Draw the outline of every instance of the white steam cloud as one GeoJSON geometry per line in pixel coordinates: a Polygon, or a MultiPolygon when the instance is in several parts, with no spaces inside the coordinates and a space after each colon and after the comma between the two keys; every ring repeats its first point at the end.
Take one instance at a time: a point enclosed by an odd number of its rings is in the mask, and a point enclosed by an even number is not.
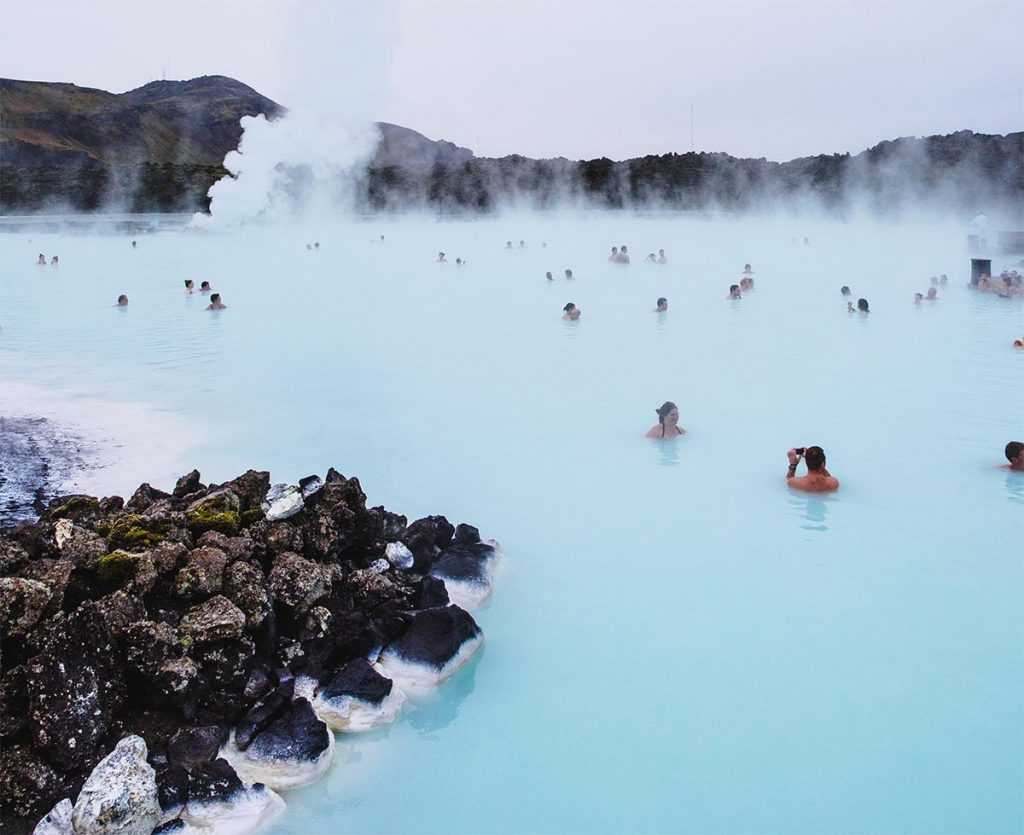
{"type": "Polygon", "coordinates": [[[314,212],[344,211],[352,208],[353,178],[375,151],[379,137],[373,117],[382,109],[397,27],[397,0],[376,0],[369,2],[316,0],[299,4],[285,4],[278,27],[282,66],[287,67],[284,88],[286,115],[271,122],[262,116],[242,118],[243,133],[238,149],[227,154],[224,164],[231,174],[214,184],[208,192],[212,200],[210,215],[196,214],[192,225],[203,228],[224,228],[252,221],[267,221],[314,212]]]}

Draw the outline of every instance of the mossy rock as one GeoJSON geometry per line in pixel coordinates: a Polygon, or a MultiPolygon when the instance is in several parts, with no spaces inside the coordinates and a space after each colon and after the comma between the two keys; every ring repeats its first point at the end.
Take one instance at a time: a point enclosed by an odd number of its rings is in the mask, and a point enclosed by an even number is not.
{"type": "Polygon", "coordinates": [[[142,555],[131,553],[118,549],[99,559],[96,569],[98,575],[102,581],[109,584],[119,586],[134,578],[138,571],[142,555]]]}
{"type": "Polygon", "coordinates": [[[228,490],[221,490],[210,494],[190,506],[185,512],[186,521],[189,531],[197,536],[212,530],[228,536],[236,536],[239,530],[241,521],[239,496],[228,490]]]}
{"type": "Polygon", "coordinates": [[[112,521],[107,536],[109,545],[117,549],[142,550],[154,547],[165,539],[172,523],[168,520],[157,517],[148,517],[136,514],[127,514],[112,521]]]}
{"type": "Polygon", "coordinates": [[[67,518],[78,521],[85,519],[102,515],[102,510],[99,500],[93,497],[82,495],[73,495],[61,499],[57,505],[48,510],[47,515],[50,520],[57,520],[63,518],[67,518]]]}

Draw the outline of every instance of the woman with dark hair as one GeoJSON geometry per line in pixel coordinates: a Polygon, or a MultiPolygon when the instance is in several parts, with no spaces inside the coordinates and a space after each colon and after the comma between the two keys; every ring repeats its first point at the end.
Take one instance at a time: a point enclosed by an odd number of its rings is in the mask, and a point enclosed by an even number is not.
{"type": "Polygon", "coordinates": [[[673,438],[684,434],[685,430],[678,426],[679,412],[675,404],[670,401],[666,401],[656,411],[659,422],[646,433],[646,438],[673,438]]]}
{"type": "Polygon", "coordinates": [[[564,311],[562,319],[568,321],[575,321],[579,319],[581,314],[581,311],[574,303],[570,302],[564,306],[563,311],[564,311]]]}

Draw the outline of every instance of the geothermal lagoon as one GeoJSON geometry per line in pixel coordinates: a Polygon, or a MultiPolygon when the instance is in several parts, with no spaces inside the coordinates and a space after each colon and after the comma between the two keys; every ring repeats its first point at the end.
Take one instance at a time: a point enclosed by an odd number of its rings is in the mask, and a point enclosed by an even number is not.
{"type": "MultiPolygon", "coordinates": [[[[1021,437],[1023,351],[1010,344],[1024,334],[1024,304],[967,290],[971,267],[962,224],[592,213],[306,223],[210,232],[165,231],[129,237],[96,231],[7,233],[0,251],[0,390],[7,417],[46,415],[80,441],[81,459],[66,489],[126,496],[142,480],[164,489],[195,466],[207,481],[224,481],[254,466],[287,483],[331,466],[359,479],[369,500],[414,519],[434,512],[472,523],[503,546],[492,600],[474,614],[487,644],[444,688],[409,702],[395,725],[368,734],[338,737],[334,766],[319,784],[284,794],[289,807],[270,832],[761,832],[1014,831],[1022,823],[1024,475],[1000,468],[1004,443],[1021,437]],[[832,496],[798,494],[785,488],[786,449],[820,443],[842,488],[832,496]],[[643,438],[663,400],[677,402],[687,435],[671,443],[643,438]],[[206,296],[183,294],[185,278],[210,281],[229,309],[208,313],[206,296]],[[737,303],[724,300],[749,261],[756,288],[737,303]],[[869,316],[848,315],[840,287],[871,301],[869,316]],[[950,277],[937,302],[912,304],[940,272],[950,277]],[[634,259],[628,267],[607,262],[609,248],[626,243],[634,259]],[[560,320],[570,300],[584,311],[578,323],[560,320]],[[39,252],[60,257],[60,267],[34,265],[39,252]],[[651,313],[659,295],[670,300],[667,314],[651,313]],[[668,265],[642,262],[663,247],[668,265]]],[[[994,257],[996,274],[1018,259],[994,257]]]]}

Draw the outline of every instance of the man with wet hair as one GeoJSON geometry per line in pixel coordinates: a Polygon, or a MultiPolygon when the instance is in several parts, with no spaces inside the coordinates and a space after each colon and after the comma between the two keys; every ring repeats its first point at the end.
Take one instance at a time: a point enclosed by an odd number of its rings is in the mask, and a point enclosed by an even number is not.
{"type": "Polygon", "coordinates": [[[826,460],[823,449],[817,445],[805,448],[792,448],[787,453],[789,468],[786,475],[788,487],[808,492],[829,492],[837,490],[839,486],[838,480],[831,476],[825,466],[826,460]],[[805,476],[795,476],[800,457],[804,458],[808,471],[805,476]]]}
{"type": "Polygon", "coordinates": [[[740,289],[739,285],[734,284],[730,286],[728,295],[726,300],[734,300],[742,298],[740,289]]]}
{"type": "Polygon", "coordinates": [[[213,293],[210,297],[210,303],[205,310],[220,310],[228,308],[221,300],[221,295],[218,293],[213,293]]]}
{"type": "Polygon", "coordinates": [[[1017,441],[1010,441],[1005,448],[1004,453],[1009,463],[1006,467],[1011,470],[1018,471],[1024,471],[1024,443],[1017,441]]]}
{"type": "Polygon", "coordinates": [[[659,313],[667,312],[668,306],[667,298],[663,297],[659,297],[656,302],[656,308],[651,312],[659,313]]]}
{"type": "Polygon", "coordinates": [[[612,246],[611,253],[608,258],[608,261],[613,262],[617,262],[618,258],[618,247],[612,246]]]}

